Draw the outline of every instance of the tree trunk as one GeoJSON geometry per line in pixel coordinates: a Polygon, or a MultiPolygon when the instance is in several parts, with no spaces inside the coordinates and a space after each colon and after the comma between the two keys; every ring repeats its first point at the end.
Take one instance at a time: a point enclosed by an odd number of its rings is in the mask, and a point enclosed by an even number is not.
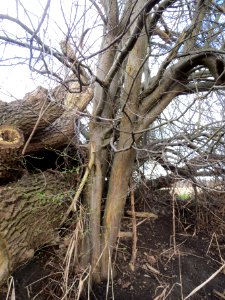
{"type": "MultiPolygon", "coordinates": [[[[102,279],[108,278],[109,271],[111,271],[111,263],[113,250],[116,244],[118,234],[127,196],[129,184],[132,174],[136,152],[131,146],[136,142],[136,138],[132,134],[137,119],[139,102],[139,96],[141,89],[141,74],[140,70],[143,68],[143,64],[147,50],[147,41],[146,37],[141,35],[137,40],[133,48],[129,53],[127,62],[124,82],[120,100],[123,105],[121,110],[122,116],[119,130],[118,149],[114,157],[109,182],[105,208],[103,225],[102,246],[101,275],[102,279]]],[[[139,13],[146,1],[142,0],[137,2],[137,13],[139,13]]]]}
{"type": "MultiPolygon", "coordinates": [[[[108,168],[109,154],[106,146],[107,144],[106,140],[109,136],[112,129],[111,123],[102,121],[98,122],[94,119],[90,124],[90,137],[89,156],[92,155],[93,148],[95,149],[94,165],[91,171],[90,176],[89,184],[87,188],[86,201],[90,210],[88,218],[89,227],[90,231],[86,237],[85,243],[90,248],[86,248],[86,252],[90,253],[89,261],[92,266],[92,275],[93,281],[97,282],[101,281],[100,261],[101,253],[101,208],[103,197],[106,173],[108,168]]],[[[118,86],[118,81],[114,81],[109,89],[105,89],[96,82],[94,93],[93,106],[93,115],[108,119],[113,118],[113,102],[118,86]]],[[[108,17],[107,27],[104,32],[108,32],[102,42],[102,48],[107,47],[112,43],[116,36],[118,21],[118,17],[117,13],[118,7],[116,1],[112,1],[109,6],[111,12],[108,17]]],[[[99,57],[99,65],[97,71],[97,77],[104,80],[112,65],[116,54],[116,44],[109,47],[108,51],[101,53],[99,57]]]]}
{"type": "Polygon", "coordinates": [[[120,226],[121,217],[122,217],[127,196],[128,192],[129,183],[132,173],[133,168],[133,164],[135,157],[135,152],[132,148],[130,150],[118,153],[116,153],[113,164],[110,178],[107,197],[107,201],[105,209],[103,228],[104,228],[102,246],[102,256],[101,275],[102,279],[108,278],[109,271],[111,271],[111,263],[112,253],[115,246],[120,226]]]}
{"type": "Polygon", "coordinates": [[[0,273],[0,283],[4,281],[11,272],[23,262],[31,258],[36,250],[45,244],[53,241],[56,236],[56,230],[62,220],[63,215],[67,208],[67,204],[69,204],[74,193],[71,181],[74,180],[73,175],[63,175],[58,172],[46,172],[38,174],[23,176],[18,182],[9,184],[5,186],[0,187],[0,273]]]}

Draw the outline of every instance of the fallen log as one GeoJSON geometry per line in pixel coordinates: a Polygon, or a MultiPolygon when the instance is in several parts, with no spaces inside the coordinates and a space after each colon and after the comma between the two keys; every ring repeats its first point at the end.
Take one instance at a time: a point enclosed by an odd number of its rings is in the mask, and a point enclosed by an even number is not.
{"type": "Polygon", "coordinates": [[[45,172],[33,175],[25,175],[17,182],[0,187],[0,283],[3,283],[14,270],[25,261],[31,258],[36,250],[45,244],[54,241],[58,227],[69,204],[74,193],[73,186],[75,179],[73,174],[62,174],[58,172],[45,172]]]}
{"type": "Polygon", "coordinates": [[[5,125],[1,125],[3,126],[0,126],[0,184],[4,183],[3,182],[11,180],[18,177],[21,168],[20,164],[20,160],[22,148],[24,143],[24,137],[22,131],[12,126],[5,125]]]}
{"type": "Polygon", "coordinates": [[[65,100],[65,104],[67,108],[61,116],[57,119],[50,125],[41,131],[35,134],[31,141],[26,150],[26,154],[35,153],[44,149],[57,149],[64,146],[69,144],[76,145],[79,138],[79,131],[76,127],[76,119],[79,117],[78,111],[81,112],[86,108],[93,96],[93,88],[88,88],[83,92],[79,94],[75,93],[67,93],[67,96],[65,100]]]}
{"type": "Polygon", "coordinates": [[[49,94],[48,90],[42,87],[40,87],[31,93],[26,94],[23,100],[19,100],[7,103],[0,101],[0,125],[13,125],[19,129],[23,131],[24,136],[29,135],[32,131],[36,124],[36,132],[40,131],[56,120],[64,111],[63,107],[58,101],[54,101],[53,97],[49,94]]]}
{"type": "Polygon", "coordinates": [[[78,134],[76,131],[76,115],[70,112],[65,111],[61,117],[56,120],[49,126],[44,129],[40,132],[34,135],[26,150],[26,154],[39,152],[45,149],[50,149],[48,150],[56,149],[68,145],[76,145],[78,138],[78,134]]]}
{"type": "MultiPolygon", "coordinates": [[[[22,159],[22,156],[40,152],[41,154],[46,150],[54,151],[62,148],[68,145],[77,146],[77,142],[79,135],[76,126],[76,120],[80,117],[79,113],[85,109],[93,96],[93,88],[89,87],[83,89],[80,93],[69,91],[63,86],[59,86],[51,91],[41,87],[37,88],[34,92],[26,94],[23,100],[14,101],[10,103],[5,103],[0,101],[0,126],[8,126],[12,132],[16,132],[21,135],[20,142],[20,153],[22,159]]],[[[20,173],[18,169],[18,155],[15,142],[4,141],[4,146],[0,151],[1,156],[0,161],[0,185],[6,183],[10,180],[17,179],[20,173]]],[[[0,148],[1,146],[1,138],[0,140],[0,148]]]]}
{"type": "MultiPolygon", "coordinates": [[[[0,186],[0,283],[7,279],[7,276],[11,273],[23,262],[31,258],[36,250],[45,244],[54,240],[58,227],[61,223],[64,215],[74,195],[73,186],[70,179],[76,180],[73,174],[62,174],[59,172],[44,172],[31,175],[24,168],[23,170],[26,174],[17,181],[0,186]]],[[[77,111],[81,111],[85,109],[93,96],[93,89],[87,89],[80,95],[76,93],[68,93],[65,88],[58,87],[50,93],[45,89],[40,87],[35,91],[26,95],[23,100],[6,103],[0,101],[0,180],[6,181],[18,179],[15,175],[20,169],[20,161],[24,158],[23,154],[29,154],[41,152],[47,149],[55,150],[66,145],[76,142],[76,125],[77,111]]]]}

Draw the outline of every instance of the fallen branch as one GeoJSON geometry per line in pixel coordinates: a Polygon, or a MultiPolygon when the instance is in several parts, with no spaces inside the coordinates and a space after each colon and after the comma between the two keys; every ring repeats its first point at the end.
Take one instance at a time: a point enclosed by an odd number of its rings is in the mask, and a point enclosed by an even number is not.
{"type": "Polygon", "coordinates": [[[160,271],[156,269],[147,263],[145,264],[146,268],[147,269],[151,272],[157,275],[160,275],[160,271]]]}
{"type": "Polygon", "coordinates": [[[215,272],[206,280],[201,284],[198,286],[190,293],[183,299],[186,300],[192,296],[202,288],[214,278],[225,268],[225,263],[215,272]]]}
{"type": "Polygon", "coordinates": [[[218,298],[221,299],[225,299],[225,295],[215,290],[213,290],[213,294],[218,298]]]}
{"type": "Polygon", "coordinates": [[[42,87],[38,87],[35,91],[26,94],[23,100],[19,100],[9,103],[5,103],[0,101],[0,125],[12,125],[21,130],[26,138],[29,136],[36,124],[36,130],[39,132],[43,130],[46,127],[53,123],[56,119],[60,117],[64,111],[64,109],[57,99],[56,101],[51,100],[48,90],[42,87]],[[40,115],[40,111],[44,112],[41,118],[37,123],[40,115]]]}
{"type": "Polygon", "coordinates": [[[124,232],[120,231],[118,234],[118,238],[132,238],[133,234],[134,233],[127,231],[129,232],[124,232]]]}
{"type": "MultiPolygon", "coordinates": [[[[159,217],[155,214],[150,212],[136,212],[134,213],[136,217],[141,218],[152,218],[156,219],[159,217]]],[[[132,216],[132,211],[128,210],[127,209],[126,213],[131,216],[132,216]]]]}

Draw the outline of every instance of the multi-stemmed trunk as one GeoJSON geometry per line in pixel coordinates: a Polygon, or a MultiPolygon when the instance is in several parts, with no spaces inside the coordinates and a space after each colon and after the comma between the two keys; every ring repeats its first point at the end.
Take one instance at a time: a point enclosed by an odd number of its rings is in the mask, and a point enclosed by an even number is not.
{"type": "MultiPolygon", "coordinates": [[[[147,47],[146,37],[141,37],[137,41],[129,55],[126,65],[124,84],[122,90],[117,75],[117,80],[113,79],[107,89],[98,85],[95,87],[95,103],[94,112],[96,124],[93,122],[90,127],[90,152],[95,148],[95,159],[88,186],[87,201],[89,208],[89,244],[91,256],[90,260],[93,270],[93,280],[99,281],[108,277],[109,268],[111,268],[111,260],[118,234],[128,191],[129,183],[132,173],[135,156],[135,152],[131,145],[135,142],[131,134],[135,123],[141,85],[141,76],[139,72],[143,66],[142,61],[146,55],[147,47]],[[119,128],[119,135],[117,139],[117,144],[113,152],[111,147],[114,142],[113,135],[114,134],[111,119],[116,116],[115,109],[119,104],[121,108],[121,118],[119,128]],[[116,94],[120,87],[120,100],[116,99],[116,94]],[[104,209],[103,216],[101,213],[101,207],[103,205],[104,209]]],[[[101,79],[105,78],[113,64],[115,55],[115,51],[112,47],[100,57],[99,70],[97,74],[101,79]]],[[[137,10],[142,8],[143,4],[141,0],[137,10]]],[[[106,46],[111,40],[110,39],[102,43],[106,46]]]]}
{"type": "MultiPolygon", "coordinates": [[[[136,152],[142,135],[175,97],[182,93],[192,93],[197,91],[197,86],[202,91],[210,91],[214,84],[219,85],[224,83],[224,73],[225,65],[223,59],[206,43],[207,48],[202,51],[196,41],[208,9],[209,5],[204,5],[203,13],[198,13],[202,6],[202,1],[198,1],[195,14],[188,29],[178,33],[168,32],[165,22],[159,22],[164,11],[176,1],[172,0],[149,0],[131,1],[133,5],[125,1],[125,12],[121,22],[117,1],[100,1],[106,17],[102,16],[104,27],[102,48],[99,54],[94,91],[92,115],[90,119],[88,140],[89,158],[87,165],[87,172],[89,176],[83,194],[83,201],[86,208],[85,233],[81,248],[83,256],[82,261],[84,265],[90,263],[92,267],[92,274],[93,280],[98,282],[102,279],[107,278],[112,266],[111,261],[129,188],[129,183],[132,175],[136,152]],[[151,39],[155,32],[160,32],[164,27],[168,42],[173,43],[166,54],[159,55],[157,74],[152,77],[148,75],[142,76],[144,67],[148,66],[148,61],[150,54],[154,56],[154,49],[151,53],[151,39]],[[201,68],[207,69],[206,80],[194,81],[195,77],[191,78],[193,72],[197,80],[201,75],[201,68]]],[[[71,113],[49,98],[58,98],[55,93],[49,94],[47,90],[39,89],[36,93],[25,96],[29,102],[6,104],[0,102],[0,125],[16,126],[18,135],[22,129],[24,137],[27,142],[23,146],[23,136],[19,145],[15,144],[15,135],[11,135],[14,149],[6,150],[13,156],[19,157],[25,154],[31,154],[44,148],[58,149],[74,140],[74,123],[75,115],[71,118],[71,113]]],[[[21,202],[25,209],[18,209],[18,215],[19,225],[24,213],[28,216],[30,211],[27,207],[26,197],[31,197],[31,205],[35,213],[39,199],[31,192],[36,188],[42,201],[42,187],[34,182],[26,195],[19,195],[17,200],[10,192],[9,204],[5,199],[1,200],[0,207],[6,204],[13,210],[21,202]]],[[[14,160],[8,160],[4,146],[10,141],[4,127],[0,131],[0,179],[10,175],[8,170],[18,170],[14,160]]],[[[1,255],[6,258],[6,243],[10,244],[10,238],[12,225],[21,230],[8,216],[8,212],[5,208],[4,213],[0,210],[6,224],[0,227],[0,268],[1,266],[1,255]]],[[[72,94],[68,96],[66,91],[62,90],[62,99],[66,98],[70,108],[72,96],[75,107],[83,111],[92,97],[92,87],[79,105],[78,101],[79,96],[72,94]]],[[[9,261],[14,259],[15,255],[11,255],[9,260],[3,261],[3,274],[8,267],[9,261]]],[[[26,219],[26,229],[28,233],[30,219],[26,219]]],[[[60,185],[52,183],[54,188],[60,190],[60,185]]],[[[30,253],[25,249],[20,248],[26,254],[30,253]]],[[[71,69],[77,64],[74,60],[71,69]]],[[[191,149],[193,141],[189,141],[191,149]]],[[[54,209],[50,215],[56,214],[54,209]]],[[[12,250],[15,245],[11,242],[12,250]]]]}

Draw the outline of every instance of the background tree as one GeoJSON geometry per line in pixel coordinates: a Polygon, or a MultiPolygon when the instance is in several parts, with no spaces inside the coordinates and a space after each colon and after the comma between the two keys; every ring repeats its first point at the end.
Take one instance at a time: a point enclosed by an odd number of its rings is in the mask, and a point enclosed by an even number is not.
{"type": "Polygon", "coordinates": [[[125,1],[108,0],[65,3],[61,1],[60,11],[53,10],[55,4],[49,0],[43,8],[43,15],[33,18],[23,1],[15,1],[16,9],[13,15],[1,14],[1,31],[2,65],[21,62],[28,65],[31,71],[43,76],[49,84],[49,93],[52,102],[57,101],[58,95],[50,92],[53,82],[64,87],[67,91],[62,98],[64,107],[74,107],[77,98],[89,88],[93,93],[93,98],[89,98],[82,113],[76,111],[78,136],[82,145],[88,146],[88,161],[86,171],[76,194],[66,215],[79,208],[78,201],[81,197],[86,209],[84,234],[81,252],[85,255],[80,259],[83,265],[91,264],[93,279],[99,281],[108,277],[113,253],[133,172],[148,162],[160,164],[172,177],[191,179],[197,185],[196,177],[204,175],[218,175],[223,177],[224,145],[224,111],[223,90],[225,81],[224,40],[224,1],[139,0],[125,1]],[[16,47],[22,52],[20,57],[11,56],[12,51],[16,47]]]}

